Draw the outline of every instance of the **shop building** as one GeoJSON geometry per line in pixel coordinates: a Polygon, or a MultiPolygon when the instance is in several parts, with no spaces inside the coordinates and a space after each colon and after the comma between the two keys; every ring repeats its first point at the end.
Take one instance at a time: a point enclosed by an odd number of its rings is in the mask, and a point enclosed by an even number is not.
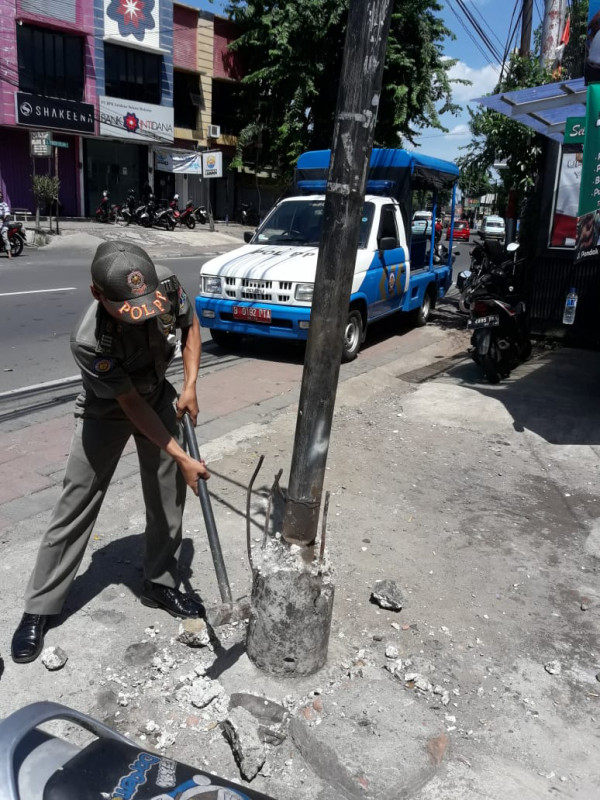
{"type": "Polygon", "coordinates": [[[91,215],[105,189],[113,199],[124,199],[131,188],[139,197],[147,180],[156,192],[154,170],[154,150],[155,146],[172,147],[174,138],[173,95],[173,0],[158,0],[141,3],[125,4],[115,0],[95,0],[95,47],[96,89],[98,109],[98,137],[86,139],[84,146],[85,184],[85,214],[91,215]]]}
{"type": "Polygon", "coordinates": [[[94,51],[94,0],[0,0],[0,18],[2,22],[2,49],[0,57],[0,186],[12,208],[34,209],[32,174],[55,174],[57,168],[61,183],[60,197],[62,214],[79,215],[83,207],[83,135],[94,135],[96,127],[94,51]],[[45,155],[35,157],[31,139],[45,130],[51,140],[61,142],[61,147],[38,147],[37,151],[45,155]]]}

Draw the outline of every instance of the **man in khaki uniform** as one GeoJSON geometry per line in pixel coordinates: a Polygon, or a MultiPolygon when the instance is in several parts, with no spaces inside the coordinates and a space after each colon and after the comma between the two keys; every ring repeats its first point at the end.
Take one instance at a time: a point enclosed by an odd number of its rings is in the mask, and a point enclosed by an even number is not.
{"type": "Polygon", "coordinates": [[[145,579],[141,600],[145,605],[161,608],[178,617],[197,617],[205,613],[200,600],[177,589],[186,484],[197,491],[197,480],[210,478],[205,464],[190,457],[181,446],[182,436],[178,419],[188,412],[195,426],[198,412],[196,384],[201,352],[200,330],[194,309],[175,276],[167,268],[156,267],[143,248],[123,242],[104,242],[98,247],[91,266],[93,304],[84,312],[71,337],[71,351],[82,373],[83,389],[75,404],[76,424],[61,496],[56,505],[25,594],[25,613],[12,639],[12,659],[19,663],[35,661],[42,649],[49,616],[59,614],[79,566],[113,473],[128,439],[133,434],[138,453],[146,516],[144,568],[145,579]],[[180,397],[164,376],[175,349],[177,328],[181,331],[184,384],[180,397]]]}

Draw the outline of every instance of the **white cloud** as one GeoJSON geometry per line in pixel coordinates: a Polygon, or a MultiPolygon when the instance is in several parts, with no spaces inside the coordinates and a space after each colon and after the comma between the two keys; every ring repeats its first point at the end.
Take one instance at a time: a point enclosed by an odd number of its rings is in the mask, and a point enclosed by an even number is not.
{"type": "Polygon", "coordinates": [[[461,123],[455,126],[449,131],[448,135],[458,138],[469,138],[473,137],[469,128],[468,124],[461,123]]]}
{"type": "Polygon", "coordinates": [[[498,82],[500,69],[498,65],[487,65],[478,69],[471,68],[465,62],[459,61],[451,67],[448,74],[451,79],[465,79],[471,81],[471,85],[457,84],[452,84],[452,92],[453,100],[458,103],[465,103],[479,97],[492,91],[498,82]]]}

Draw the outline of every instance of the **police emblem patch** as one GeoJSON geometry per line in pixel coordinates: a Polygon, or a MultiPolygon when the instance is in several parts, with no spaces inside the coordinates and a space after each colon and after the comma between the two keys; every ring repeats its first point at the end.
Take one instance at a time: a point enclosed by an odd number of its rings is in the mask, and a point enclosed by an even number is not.
{"type": "Polygon", "coordinates": [[[105,374],[109,372],[113,369],[115,363],[113,359],[109,358],[97,358],[93,363],[93,369],[96,373],[100,375],[105,374]]]}
{"type": "Polygon", "coordinates": [[[142,272],[138,270],[132,270],[127,276],[126,280],[134,295],[141,295],[146,292],[147,288],[142,272]]]}
{"type": "Polygon", "coordinates": [[[187,303],[188,302],[186,293],[181,286],[178,289],[179,312],[182,314],[185,312],[187,303]]]}

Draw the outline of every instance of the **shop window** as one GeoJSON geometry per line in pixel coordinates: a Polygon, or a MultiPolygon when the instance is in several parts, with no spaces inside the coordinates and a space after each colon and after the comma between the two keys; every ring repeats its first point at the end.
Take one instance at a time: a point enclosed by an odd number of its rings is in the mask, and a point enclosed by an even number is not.
{"type": "Polygon", "coordinates": [[[197,127],[197,121],[198,109],[203,107],[203,102],[200,90],[198,76],[193,74],[174,71],[174,90],[173,94],[174,114],[174,126],[184,128],[195,130],[197,127]]]}
{"type": "Polygon", "coordinates": [[[78,36],[24,24],[17,26],[17,40],[19,83],[19,89],[24,92],[46,96],[74,100],[83,100],[84,89],[83,40],[78,36]]]}
{"type": "Polygon", "coordinates": [[[212,122],[220,126],[221,134],[230,135],[236,135],[240,132],[242,125],[238,117],[239,101],[239,88],[238,83],[213,80],[212,87],[212,122]]]}
{"type": "Polygon", "coordinates": [[[104,49],[105,59],[105,81],[106,95],[113,97],[159,105],[161,98],[161,79],[162,57],[157,55],[117,45],[105,43],[104,49]]]}
{"type": "Polygon", "coordinates": [[[555,203],[553,211],[549,247],[575,248],[578,209],[582,167],[582,145],[569,145],[563,147],[559,164],[559,170],[557,186],[555,193],[555,203]]]}

